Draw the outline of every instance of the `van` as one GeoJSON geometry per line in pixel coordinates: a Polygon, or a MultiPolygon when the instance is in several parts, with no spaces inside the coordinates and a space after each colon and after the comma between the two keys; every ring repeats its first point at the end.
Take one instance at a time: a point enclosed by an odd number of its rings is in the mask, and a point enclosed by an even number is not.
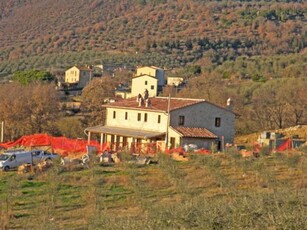
{"type": "Polygon", "coordinates": [[[33,164],[33,161],[31,152],[21,151],[22,152],[18,152],[14,151],[16,152],[6,152],[2,154],[0,154],[0,169],[4,171],[7,171],[11,169],[17,168],[21,165],[26,164],[33,164]]]}

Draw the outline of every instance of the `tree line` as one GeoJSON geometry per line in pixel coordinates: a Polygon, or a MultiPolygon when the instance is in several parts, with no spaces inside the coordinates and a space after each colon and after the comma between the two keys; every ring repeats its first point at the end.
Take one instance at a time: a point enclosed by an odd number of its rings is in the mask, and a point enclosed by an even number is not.
{"type": "MultiPolygon", "coordinates": [[[[180,89],[173,86],[165,87],[162,95],[166,96],[170,94],[174,97],[201,98],[225,107],[227,98],[232,97],[235,103],[234,111],[237,115],[236,124],[236,134],[245,134],[258,131],[284,128],[295,125],[306,124],[307,102],[306,94],[307,88],[307,77],[268,79],[264,81],[255,81],[251,79],[235,80],[225,78],[216,71],[209,72],[199,66],[190,66],[189,68],[185,68],[183,72],[188,80],[184,88],[180,89]]],[[[54,83],[43,83],[44,80],[30,82],[24,85],[24,81],[2,84],[0,88],[0,121],[5,121],[5,140],[13,140],[23,135],[38,133],[48,133],[52,135],[63,135],[71,137],[78,137],[83,136],[83,131],[85,127],[104,124],[105,110],[102,106],[111,98],[115,98],[114,89],[121,83],[131,83],[131,75],[127,76],[109,77],[95,79],[83,89],[81,97],[81,119],[64,119],[64,114],[61,110],[60,92],[56,91],[54,83]]]]}
{"type": "Polygon", "coordinates": [[[226,98],[232,97],[235,103],[234,110],[237,115],[236,126],[236,134],[245,134],[265,130],[279,129],[297,125],[306,124],[307,104],[306,92],[307,90],[307,80],[305,77],[297,78],[289,78],[273,79],[263,82],[256,82],[251,80],[247,80],[239,82],[235,82],[223,78],[215,73],[204,73],[201,75],[190,79],[186,87],[179,92],[176,88],[170,89],[168,87],[166,94],[171,92],[173,96],[180,97],[203,98],[222,106],[226,106],[226,98]]]}

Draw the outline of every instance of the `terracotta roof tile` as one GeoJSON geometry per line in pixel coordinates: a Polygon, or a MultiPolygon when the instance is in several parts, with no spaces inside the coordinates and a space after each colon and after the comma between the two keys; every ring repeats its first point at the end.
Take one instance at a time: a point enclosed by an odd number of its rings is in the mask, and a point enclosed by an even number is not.
{"type": "Polygon", "coordinates": [[[152,76],[148,74],[140,74],[142,75],[137,75],[132,77],[135,78],[147,76],[152,78],[157,79],[155,76],[152,76]]]}
{"type": "MultiPolygon", "coordinates": [[[[150,102],[148,108],[143,105],[141,107],[137,106],[139,105],[136,99],[136,97],[132,98],[126,99],[122,99],[116,102],[109,104],[105,105],[105,107],[112,108],[124,108],[137,109],[148,110],[161,111],[165,111],[165,113],[168,109],[168,98],[166,97],[159,97],[149,98],[150,102]]],[[[203,102],[206,100],[196,99],[175,98],[171,98],[170,105],[170,111],[185,107],[199,103],[203,102]]]]}
{"type": "Polygon", "coordinates": [[[217,138],[217,136],[215,134],[204,128],[200,128],[184,127],[172,127],[173,129],[179,133],[184,137],[190,137],[207,138],[217,138]]]}
{"type": "Polygon", "coordinates": [[[86,66],[79,66],[77,67],[79,70],[88,71],[92,71],[92,69],[86,66]]]}

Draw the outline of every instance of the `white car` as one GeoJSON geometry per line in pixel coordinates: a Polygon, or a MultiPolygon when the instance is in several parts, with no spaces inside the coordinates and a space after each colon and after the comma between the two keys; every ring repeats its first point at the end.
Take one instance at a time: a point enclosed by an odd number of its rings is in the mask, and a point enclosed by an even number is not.
{"type": "Polygon", "coordinates": [[[31,150],[33,161],[34,164],[36,164],[42,161],[52,160],[60,157],[59,156],[59,155],[47,152],[48,151],[38,150],[31,150]]]}

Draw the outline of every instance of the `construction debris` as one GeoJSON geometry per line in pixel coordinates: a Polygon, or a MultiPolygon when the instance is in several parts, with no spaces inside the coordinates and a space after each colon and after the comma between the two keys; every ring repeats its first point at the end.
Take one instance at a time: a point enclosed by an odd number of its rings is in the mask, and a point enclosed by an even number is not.
{"type": "Polygon", "coordinates": [[[188,156],[182,153],[174,152],[172,153],[170,154],[172,155],[170,155],[173,160],[178,161],[187,161],[189,160],[188,156]]]}

